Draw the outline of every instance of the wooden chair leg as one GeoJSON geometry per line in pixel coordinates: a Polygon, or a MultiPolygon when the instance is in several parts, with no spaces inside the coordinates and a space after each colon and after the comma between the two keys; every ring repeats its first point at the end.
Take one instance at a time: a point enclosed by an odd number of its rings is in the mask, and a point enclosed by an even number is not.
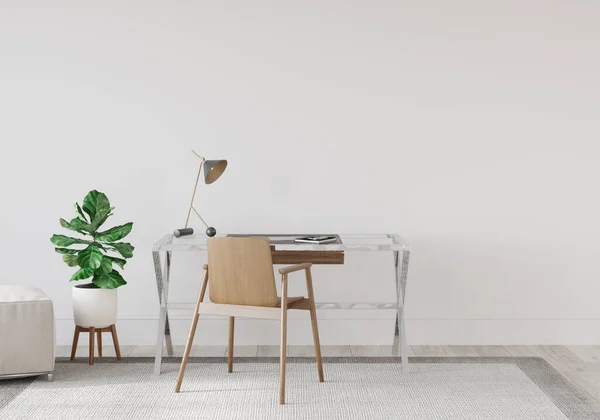
{"type": "Polygon", "coordinates": [[[95,328],[90,326],[89,331],[89,365],[93,365],[94,363],[94,354],[95,350],[94,345],[95,345],[94,341],[95,335],[95,328]]]}
{"type": "Polygon", "coordinates": [[[234,343],[234,327],[235,317],[229,317],[229,325],[228,348],[228,373],[232,373],[233,365],[234,343]]]}
{"type": "Polygon", "coordinates": [[[176,393],[180,392],[181,387],[184,375],[192,345],[195,334],[199,316],[200,305],[204,298],[205,293],[208,281],[208,270],[206,270],[196,306],[195,311],[186,346],[184,354],[182,360],[177,380],[175,391],[176,393]]]}
{"type": "Polygon", "coordinates": [[[114,324],[110,326],[111,333],[112,335],[113,343],[115,350],[116,356],[118,360],[121,360],[121,356],[119,343],[117,335],[116,326],[115,324],[114,324]]]}
{"type": "Polygon", "coordinates": [[[98,331],[96,331],[97,338],[98,352],[98,357],[103,357],[102,354],[102,333],[99,329],[98,331]]]}
{"type": "Polygon", "coordinates": [[[280,356],[280,403],[281,405],[285,404],[285,384],[286,362],[287,340],[287,278],[287,274],[282,275],[282,285],[281,308],[281,333],[280,356]]]}
{"type": "Polygon", "coordinates": [[[78,342],[79,336],[81,329],[81,327],[76,325],[75,328],[73,341],[71,355],[70,360],[74,360],[75,358],[78,342]]]}
{"type": "Polygon", "coordinates": [[[324,382],[324,375],[323,370],[319,336],[318,329],[316,310],[312,280],[312,276],[310,268],[305,270],[306,278],[306,283],[309,302],[310,308],[310,314],[312,327],[313,337],[316,359],[318,370],[318,376],[320,382],[324,382]]]}

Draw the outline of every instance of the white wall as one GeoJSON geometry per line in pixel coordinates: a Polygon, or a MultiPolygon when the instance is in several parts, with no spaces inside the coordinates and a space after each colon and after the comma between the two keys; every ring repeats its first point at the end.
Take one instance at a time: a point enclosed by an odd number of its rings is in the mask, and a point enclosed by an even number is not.
{"type": "MultiPolygon", "coordinates": [[[[407,301],[410,344],[508,344],[561,343],[600,344],[600,236],[598,185],[600,90],[600,7],[599,2],[522,0],[494,1],[305,1],[301,0],[104,2],[3,0],[0,4],[0,104],[1,282],[40,286],[54,299],[60,343],[68,344],[72,330],[69,270],[54,252],[48,238],[60,230],[57,218],[71,216],[73,202],[95,188],[105,192],[117,207],[114,222],[136,221],[131,240],[138,249],[125,274],[130,284],[120,290],[119,322],[122,343],[152,343],[157,307],[150,251],[153,241],[182,224],[197,163],[189,151],[192,147],[209,157],[226,157],[231,164],[220,182],[201,189],[198,205],[220,232],[401,232],[413,245],[407,301]]],[[[390,272],[367,270],[378,262],[368,260],[340,270],[321,268],[317,293],[330,300],[344,284],[341,299],[381,301],[389,295],[390,272]],[[351,268],[365,266],[358,276],[351,268]]],[[[354,313],[347,315],[323,314],[326,342],[390,341],[390,315],[354,313]]],[[[196,294],[200,260],[192,261],[176,274],[181,296],[196,294]]],[[[277,329],[248,323],[244,340],[271,342],[277,329]]],[[[183,338],[188,322],[183,314],[174,329],[183,338]]],[[[224,342],[224,336],[205,334],[206,341],[224,342]]],[[[211,320],[201,327],[210,332],[219,330],[211,320]]]]}

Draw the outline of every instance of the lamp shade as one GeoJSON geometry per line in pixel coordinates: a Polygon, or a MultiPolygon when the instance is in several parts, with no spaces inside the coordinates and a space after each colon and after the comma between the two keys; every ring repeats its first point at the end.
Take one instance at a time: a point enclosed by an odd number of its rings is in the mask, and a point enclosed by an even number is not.
{"type": "Polygon", "coordinates": [[[206,184],[210,184],[216,181],[222,174],[225,170],[227,166],[227,160],[206,160],[204,163],[204,178],[206,184]]]}

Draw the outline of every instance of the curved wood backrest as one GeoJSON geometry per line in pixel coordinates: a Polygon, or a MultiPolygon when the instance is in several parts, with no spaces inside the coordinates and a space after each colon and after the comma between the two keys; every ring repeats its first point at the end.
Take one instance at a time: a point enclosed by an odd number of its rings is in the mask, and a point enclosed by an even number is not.
{"type": "Polygon", "coordinates": [[[272,307],[277,307],[277,296],[269,238],[256,237],[238,238],[221,237],[208,239],[209,298],[213,303],[241,305],[272,307]]]}

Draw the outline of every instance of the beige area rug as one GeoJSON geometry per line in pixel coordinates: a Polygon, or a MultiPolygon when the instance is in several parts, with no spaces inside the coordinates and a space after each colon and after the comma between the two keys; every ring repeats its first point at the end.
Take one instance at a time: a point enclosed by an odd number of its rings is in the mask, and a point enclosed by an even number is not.
{"type": "Polygon", "coordinates": [[[412,358],[409,375],[402,376],[400,361],[395,358],[325,358],[326,383],[318,383],[315,362],[309,358],[290,358],[288,363],[286,405],[278,405],[279,364],[277,358],[241,358],[234,361],[234,373],[227,374],[226,358],[191,358],[180,395],[174,392],[179,358],[164,358],[163,371],[159,378],[153,375],[153,358],[131,358],[120,361],[99,358],[94,366],[88,366],[86,358],[70,362],[62,358],[57,362],[54,382],[33,378],[0,382],[0,420],[63,419],[189,419],[224,420],[299,419],[324,420],[453,419],[600,420],[599,407],[583,393],[569,383],[544,360],[536,358],[412,358]]]}

